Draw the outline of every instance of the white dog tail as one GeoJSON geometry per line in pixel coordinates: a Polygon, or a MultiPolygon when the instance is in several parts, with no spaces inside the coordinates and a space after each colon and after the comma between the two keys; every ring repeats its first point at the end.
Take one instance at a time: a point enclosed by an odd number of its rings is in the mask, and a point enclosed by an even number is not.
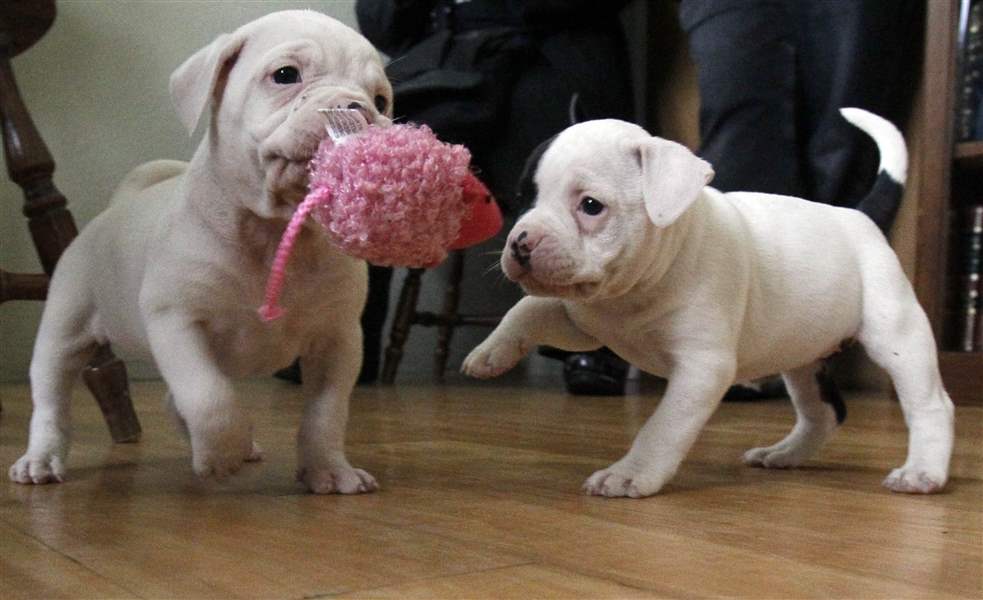
{"type": "Polygon", "coordinates": [[[119,198],[129,198],[139,192],[165,180],[182,174],[187,170],[188,162],[161,159],[141,164],[130,171],[118,185],[111,198],[111,204],[119,198]]]}
{"type": "Polygon", "coordinates": [[[841,108],[840,112],[846,120],[869,135],[876,143],[880,157],[880,163],[878,175],[871,190],[857,206],[857,209],[866,214],[885,232],[889,229],[902,199],[907,174],[908,156],[905,141],[899,130],[889,121],[868,111],[857,108],[841,108]]]}

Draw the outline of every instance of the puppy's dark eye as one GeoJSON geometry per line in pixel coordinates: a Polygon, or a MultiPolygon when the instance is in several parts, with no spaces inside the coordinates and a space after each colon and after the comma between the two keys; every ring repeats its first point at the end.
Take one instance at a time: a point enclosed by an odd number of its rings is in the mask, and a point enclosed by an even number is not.
{"type": "Polygon", "coordinates": [[[379,113],[384,113],[388,106],[388,101],[385,96],[380,94],[375,96],[374,100],[374,104],[376,109],[379,113]]]}
{"type": "Polygon", "coordinates": [[[301,82],[301,76],[299,70],[292,66],[282,66],[274,72],[272,77],[274,82],[277,84],[284,85],[295,84],[301,82]]]}
{"type": "Polygon", "coordinates": [[[605,206],[603,203],[592,197],[584,197],[580,203],[579,208],[582,212],[589,216],[596,216],[603,212],[605,206]]]}

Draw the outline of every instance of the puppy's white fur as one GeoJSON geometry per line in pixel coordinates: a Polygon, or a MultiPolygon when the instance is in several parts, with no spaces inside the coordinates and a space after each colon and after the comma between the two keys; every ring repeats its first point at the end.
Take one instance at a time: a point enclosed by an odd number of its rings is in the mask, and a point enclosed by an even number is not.
{"type": "MultiPolygon", "coordinates": [[[[857,339],[893,379],[910,432],[908,459],[884,481],[894,491],[933,492],[945,486],[953,440],[953,406],[942,385],[931,328],[894,253],[875,224],[859,211],[808,202],[797,198],[753,193],[723,193],[706,185],[712,176],[711,167],[678,144],[650,136],[641,128],[621,121],[604,120],[578,124],[561,133],[543,155],[534,179],[539,191],[535,206],[514,225],[501,268],[529,294],[511,309],[497,329],[467,357],[462,371],[476,377],[491,377],[513,367],[532,347],[543,344],[580,352],[607,346],[639,368],[668,379],[666,394],[623,458],[587,479],[585,489],[589,494],[639,497],[656,493],[670,479],[732,382],[782,372],[798,415],[794,430],[776,445],[747,452],[745,462],[766,467],[798,466],[817,450],[837,425],[833,408],[822,400],[817,377],[822,360],[847,340],[857,339]],[[582,204],[587,196],[602,202],[605,209],[592,216],[597,207],[582,204]]],[[[844,114],[876,138],[894,177],[903,180],[906,163],[903,140],[891,124],[861,110],[844,114]]]]}
{"type": "Polygon", "coordinates": [[[368,122],[386,123],[392,93],[377,52],[361,35],[332,18],[310,11],[287,11],[268,15],[220,37],[187,60],[171,77],[171,93],[182,121],[192,133],[203,110],[211,108],[210,124],[191,162],[159,161],[139,166],[122,182],[108,209],[91,222],[65,252],[53,277],[31,364],[33,405],[28,452],[10,468],[10,479],[26,484],[63,480],[69,445],[69,390],[98,343],[110,342],[125,355],[153,358],[167,384],[170,401],[191,442],[193,470],[201,476],[226,477],[257,456],[249,421],[234,397],[233,377],[270,373],[301,357],[307,400],[298,437],[298,478],[313,492],[357,493],[377,488],[371,475],[348,464],[343,448],[349,397],[361,365],[360,317],[366,294],[366,264],[336,251],[313,225],[303,232],[290,267],[284,302],[287,315],[273,323],[263,323],[257,314],[272,258],[285,225],[306,190],[306,165],[326,131],[317,109],[358,103],[368,122]],[[302,81],[291,84],[277,83],[272,75],[284,65],[298,69],[302,81]]]}

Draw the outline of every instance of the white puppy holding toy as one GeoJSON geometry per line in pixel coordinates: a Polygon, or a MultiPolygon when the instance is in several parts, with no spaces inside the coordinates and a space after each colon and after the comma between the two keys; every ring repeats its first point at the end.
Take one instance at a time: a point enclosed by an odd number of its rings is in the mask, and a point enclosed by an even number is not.
{"type": "MultiPolygon", "coordinates": [[[[651,136],[638,126],[612,119],[578,123],[559,134],[542,152],[528,191],[537,196],[534,207],[513,226],[501,262],[504,273],[530,294],[511,309],[494,332],[467,357],[461,370],[474,377],[491,377],[510,369],[537,344],[581,352],[608,346],[632,364],[668,380],[665,395],[622,459],[588,477],[583,489],[591,495],[642,497],[657,493],[674,474],[731,383],[781,372],[798,416],[792,432],[773,446],[748,450],[743,461],[762,467],[795,467],[817,452],[844,416],[842,402],[822,370],[823,360],[849,340],[857,340],[893,380],[909,430],[908,459],[888,476],[883,485],[897,492],[928,493],[941,490],[946,483],[953,442],[953,406],[942,385],[932,330],[897,259],[880,230],[864,213],[789,197],[745,192],[723,193],[707,185],[714,174],[710,166],[677,143],[651,136]]],[[[844,117],[874,138],[881,155],[881,173],[864,206],[899,202],[908,158],[901,133],[884,119],[860,109],[842,109],[844,117]]]]}
{"type": "Polygon", "coordinates": [[[181,120],[192,133],[203,111],[210,107],[210,125],[191,162],[157,161],[137,167],[120,185],[108,209],[91,222],[67,249],[54,273],[30,368],[34,408],[27,453],[10,468],[10,479],[22,483],[52,483],[65,478],[70,426],[70,389],[98,343],[109,342],[124,355],[152,357],[167,384],[169,399],[191,442],[193,470],[201,476],[225,477],[258,456],[249,421],[234,397],[233,378],[254,374],[270,374],[301,356],[307,397],[298,437],[298,479],[315,493],[360,493],[378,487],[372,475],[350,465],[343,450],[349,398],[360,368],[362,340],[359,319],[366,298],[366,263],[340,253],[314,225],[301,235],[290,268],[291,286],[284,298],[285,317],[267,324],[257,315],[272,259],[289,218],[307,191],[307,164],[327,132],[319,109],[339,107],[358,109],[369,123],[388,124],[392,94],[378,51],[360,34],[330,17],[311,11],[286,11],[267,15],[217,39],[187,60],[171,75],[170,90],[181,120]]]}

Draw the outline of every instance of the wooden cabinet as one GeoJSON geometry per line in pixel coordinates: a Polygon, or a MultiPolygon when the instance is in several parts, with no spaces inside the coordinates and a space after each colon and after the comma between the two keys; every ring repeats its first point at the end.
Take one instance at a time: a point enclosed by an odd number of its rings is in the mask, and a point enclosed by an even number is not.
{"type": "Polygon", "coordinates": [[[918,200],[916,259],[914,278],[916,292],[932,323],[940,348],[940,364],[944,381],[954,401],[964,404],[983,404],[983,352],[958,352],[960,301],[961,297],[959,215],[965,213],[969,204],[983,202],[983,141],[956,143],[954,132],[957,85],[958,35],[961,5],[960,0],[926,0],[926,32],[922,73],[920,115],[922,136],[910,147],[912,168],[919,173],[915,183],[918,200]]]}

